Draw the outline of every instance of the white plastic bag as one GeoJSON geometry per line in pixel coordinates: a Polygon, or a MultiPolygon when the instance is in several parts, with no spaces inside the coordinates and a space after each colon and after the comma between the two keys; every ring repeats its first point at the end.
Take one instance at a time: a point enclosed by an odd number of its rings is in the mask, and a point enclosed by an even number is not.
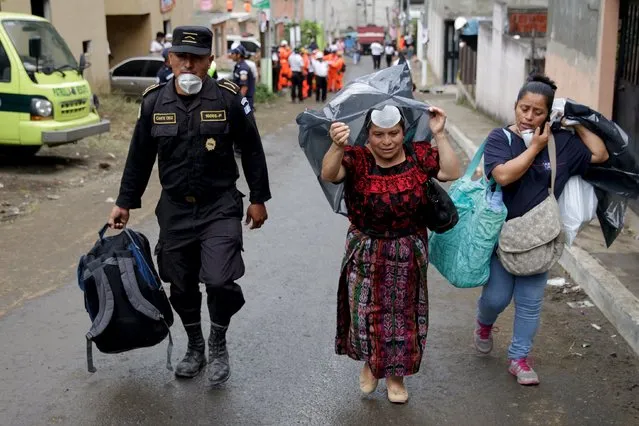
{"type": "Polygon", "coordinates": [[[596,212],[598,201],[595,192],[594,187],[579,176],[573,176],[568,181],[558,201],[563,224],[563,228],[566,235],[566,244],[570,247],[580,230],[596,217],[596,212]]]}

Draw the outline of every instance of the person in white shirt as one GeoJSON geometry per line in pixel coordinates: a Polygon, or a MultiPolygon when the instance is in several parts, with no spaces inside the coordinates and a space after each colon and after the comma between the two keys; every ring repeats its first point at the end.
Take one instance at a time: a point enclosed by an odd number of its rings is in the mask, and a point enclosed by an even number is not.
{"type": "Polygon", "coordinates": [[[389,43],[385,46],[384,50],[386,59],[387,67],[390,67],[392,63],[395,51],[394,46],[390,43],[389,43]]]}
{"type": "Polygon", "coordinates": [[[291,69],[292,75],[292,91],[291,89],[292,102],[295,103],[295,99],[297,96],[301,104],[303,101],[303,89],[302,91],[304,77],[303,72],[304,64],[303,59],[300,54],[300,48],[295,48],[293,53],[288,58],[289,65],[291,69]]]}
{"type": "Polygon", "coordinates": [[[315,75],[316,85],[316,101],[319,102],[325,102],[327,94],[327,82],[328,70],[329,66],[328,63],[324,62],[323,57],[324,56],[322,52],[317,52],[315,59],[312,60],[312,64],[315,75]]]}
{"type": "Polygon", "coordinates": [[[150,53],[153,55],[157,56],[161,56],[161,54],[164,48],[164,40],[165,34],[162,32],[157,32],[156,35],[156,39],[151,42],[150,49],[150,53]]]}
{"type": "Polygon", "coordinates": [[[381,58],[383,51],[384,53],[384,48],[379,42],[375,41],[375,42],[371,43],[370,47],[371,53],[373,60],[374,69],[378,71],[381,67],[381,58]]]}

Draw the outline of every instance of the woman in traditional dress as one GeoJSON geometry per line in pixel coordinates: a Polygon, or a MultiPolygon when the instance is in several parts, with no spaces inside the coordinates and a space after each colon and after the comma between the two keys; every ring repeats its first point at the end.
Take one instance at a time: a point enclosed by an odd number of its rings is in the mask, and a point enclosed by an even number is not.
{"type": "Polygon", "coordinates": [[[446,116],[443,110],[430,107],[430,129],[438,147],[433,147],[430,142],[416,142],[404,146],[404,119],[398,107],[387,105],[381,110],[371,109],[366,116],[367,142],[365,146],[347,146],[350,130],[344,123],[336,122],[331,125],[329,135],[333,143],[323,159],[321,178],[329,182],[345,182],[345,200],[351,225],[348,231],[338,290],[336,352],[365,362],[359,380],[362,393],[372,393],[377,387],[378,379],[386,378],[388,400],[404,404],[409,398],[402,377],[418,373],[425,345],[428,326],[427,255],[427,230],[419,211],[427,201],[425,188],[430,177],[445,181],[457,179],[461,174],[460,163],[444,132],[446,116]]]}

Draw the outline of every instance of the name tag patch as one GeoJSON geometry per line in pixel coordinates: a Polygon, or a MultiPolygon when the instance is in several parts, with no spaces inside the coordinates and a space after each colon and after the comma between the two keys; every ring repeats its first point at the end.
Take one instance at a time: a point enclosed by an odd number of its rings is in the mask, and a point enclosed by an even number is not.
{"type": "Polygon", "coordinates": [[[204,122],[217,122],[226,121],[226,111],[224,110],[221,110],[217,111],[201,111],[201,121],[204,122]]]}
{"type": "Polygon", "coordinates": [[[174,113],[154,113],[153,118],[153,123],[156,124],[176,124],[176,114],[174,113]]]}
{"type": "Polygon", "coordinates": [[[241,104],[243,105],[244,109],[245,115],[249,115],[251,111],[251,108],[249,103],[246,97],[244,97],[243,99],[242,97],[241,104]]]}

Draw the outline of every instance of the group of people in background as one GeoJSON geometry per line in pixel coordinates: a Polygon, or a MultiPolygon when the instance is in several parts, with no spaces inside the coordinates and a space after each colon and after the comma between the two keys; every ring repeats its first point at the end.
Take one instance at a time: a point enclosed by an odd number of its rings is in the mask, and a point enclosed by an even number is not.
{"type": "Polygon", "coordinates": [[[272,55],[273,71],[273,87],[280,91],[286,88],[290,88],[292,102],[301,102],[315,94],[316,102],[325,102],[328,92],[336,92],[342,89],[346,66],[344,60],[344,51],[339,49],[339,42],[333,42],[322,52],[314,41],[307,47],[297,47],[292,50],[287,41],[283,39],[278,49],[273,51],[272,55]]]}

